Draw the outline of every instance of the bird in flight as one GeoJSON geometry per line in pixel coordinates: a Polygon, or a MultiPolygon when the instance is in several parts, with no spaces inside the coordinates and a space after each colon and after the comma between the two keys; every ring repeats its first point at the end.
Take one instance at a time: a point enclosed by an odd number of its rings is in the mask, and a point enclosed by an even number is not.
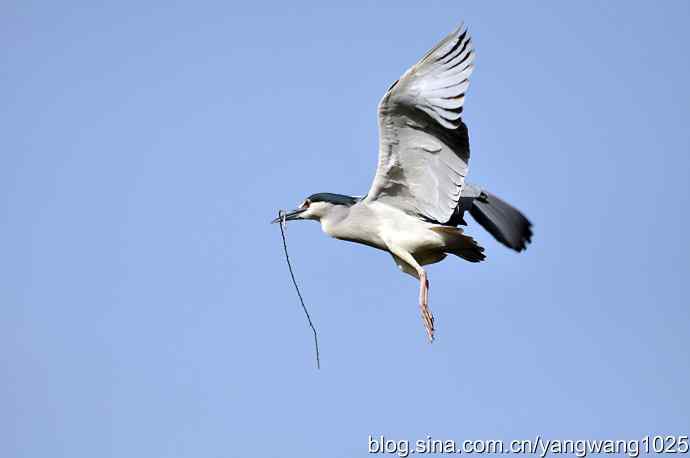
{"type": "Polygon", "coordinates": [[[451,254],[473,263],[485,260],[484,249],[458,226],[467,226],[464,216],[467,212],[500,243],[518,252],[524,250],[532,237],[531,223],[521,212],[489,192],[465,181],[470,155],[468,131],[461,117],[470,76],[474,69],[475,53],[469,31],[462,25],[437,44],[389,88],[378,105],[379,141],[378,163],[372,186],[363,198],[331,193],[317,193],[309,196],[294,210],[273,221],[318,220],[324,232],[333,238],[363,244],[389,252],[400,269],[419,280],[419,306],[428,341],[434,340],[434,318],[428,305],[429,279],[423,266],[439,262],[451,254]]]}

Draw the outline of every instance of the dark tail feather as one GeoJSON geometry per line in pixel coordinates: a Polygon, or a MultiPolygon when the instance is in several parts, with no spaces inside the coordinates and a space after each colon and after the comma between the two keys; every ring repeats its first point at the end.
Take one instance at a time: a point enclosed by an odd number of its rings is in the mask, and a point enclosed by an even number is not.
{"type": "Polygon", "coordinates": [[[442,235],[445,240],[446,244],[445,252],[453,254],[466,260],[472,262],[479,262],[485,260],[484,248],[477,244],[477,242],[471,237],[464,235],[462,229],[445,226],[438,226],[431,229],[442,235]]]}
{"type": "Polygon", "coordinates": [[[533,234],[531,229],[532,225],[528,219],[519,211],[499,198],[483,190],[479,198],[474,200],[473,205],[470,209],[470,213],[474,219],[492,235],[499,242],[512,249],[519,252],[525,249],[526,245],[530,243],[533,234]]]}

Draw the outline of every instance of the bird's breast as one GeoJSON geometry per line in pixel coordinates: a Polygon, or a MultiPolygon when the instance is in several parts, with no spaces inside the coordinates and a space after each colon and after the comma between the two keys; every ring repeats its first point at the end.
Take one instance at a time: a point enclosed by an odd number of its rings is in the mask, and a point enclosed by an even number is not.
{"type": "Polygon", "coordinates": [[[331,237],[338,239],[367,245],[376,248],[386,250],[387,247],[380,235],[380,224],[375,215],[369,214],[353,207],[347,217],[339,220],[327,219],[321,219],[322,230],[331,237]]]}

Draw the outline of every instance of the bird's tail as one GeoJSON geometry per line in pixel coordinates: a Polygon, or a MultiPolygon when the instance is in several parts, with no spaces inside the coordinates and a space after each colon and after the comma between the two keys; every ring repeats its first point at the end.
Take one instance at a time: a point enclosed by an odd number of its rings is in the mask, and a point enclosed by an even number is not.
{"type": "Polygon", "coordinates": [[[468,236],[463,233],[462,229],[448,226],[436,226],[431,229],[440,234],[444,239],[446,247],[444,251],[455,255],[471,262],[479,262],[485,260],[484,249],[473,238],[468,236]]]}
{"type": "Polygon", "coordinates": [[[519,252],[525,249],[527,244],[531,243],[532,233],[532,225],[528,219],[519,211],[494,195],[482,190],[480,196],[474,200],[470,212],[473,218],[493,236],[497,241],[514,250],[519,252]]]}

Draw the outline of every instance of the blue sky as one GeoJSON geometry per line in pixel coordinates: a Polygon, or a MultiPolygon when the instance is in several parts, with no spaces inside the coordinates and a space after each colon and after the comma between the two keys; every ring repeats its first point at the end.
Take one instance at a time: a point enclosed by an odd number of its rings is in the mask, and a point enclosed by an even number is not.
{"type": "Polygon", "coordinates": [[[110,2],[26,2],[2,3],[0,66],[0,254],[0,454],[4,457],[349,457],[366,455],[368,434],[401,439],[519,439],[535,437],[636,439],[648,434],[687,434],[690,429],[690,343],[688,209],[690,71],[689,2],[350,2],[334,8],[323,2],[110,2]],[[520,255],[506,250],[474,223],[466,230],[486,247],[487,261],[476,266],[454,258],[430,267],[430,305],[437,318],[437,342],[428,346],[417,310],[417,282],[399,272],[387,254],[327,238],[313,222],[291,224],[287,234],[295,269],[320,336],[322,371],[313,368],[312,341],[284,264],[278,227],[267,224],[279,208],[291,208],[312,192],[366,193],[374,174],[377,143],[376,106],[385,89],[463,18],[469,24],[477,51],[477,65],[464,109],[472,146],[470,178],[523,210],[535,225],[534,245],[520,255]]]}

